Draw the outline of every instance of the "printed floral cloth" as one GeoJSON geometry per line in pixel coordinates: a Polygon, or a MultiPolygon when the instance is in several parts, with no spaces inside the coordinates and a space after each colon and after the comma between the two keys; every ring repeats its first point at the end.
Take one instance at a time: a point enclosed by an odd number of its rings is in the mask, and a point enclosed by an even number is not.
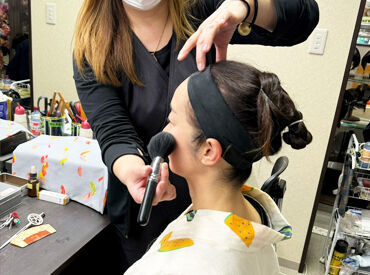
{"type": "Polygon", "coordinates": [[[90,207],[99,212],[103,213],[106,202],[108,175],[108,171],[101,158],[101,152],[97,141],[81,137],[58,137],[42,135],[18,146],[13,154],[13,161],[12,170],[13,174],[22,177],[27,177],[32,165],[36,167],[40,182],[40,187],[47,190],[69,195],[70,199],[90,207]]]}
{"type": "Polygon", "coordinates": [[[230,275],[268,275],[279,274],[279,266],[274,244],[283,240],[290,239],[292,235],[292,229],[280,212],[273,200],[265,193],[244,184],[242,191],[245,196],[251,197],[261,204],[268,216],[271,227],[249,221],[229,212],[202,209],[195,211],[191,211],[192,205],[166,228],[143,257],[132,266],[125,274],[156,275],[172,274],[181,275],[185,274],[230,275]]]}

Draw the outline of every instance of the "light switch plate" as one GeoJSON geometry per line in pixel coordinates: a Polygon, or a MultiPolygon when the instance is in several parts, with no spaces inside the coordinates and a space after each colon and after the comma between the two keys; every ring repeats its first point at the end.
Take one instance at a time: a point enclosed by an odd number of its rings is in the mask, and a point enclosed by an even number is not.
{"type": "Polygon", "coordinates": [[[315,29],[311,36],[309,48],[309,53],[314,54],[323,55],[326,43],[328,32],[328,30],[326,29],[322,29],[316,28],[318,29],[315,29]]]}
{"type": "Polygon", "coordinates": [[[46,3],[46,23],[49,24],[55,25],[56,23],[56,3],[46,3]]]}

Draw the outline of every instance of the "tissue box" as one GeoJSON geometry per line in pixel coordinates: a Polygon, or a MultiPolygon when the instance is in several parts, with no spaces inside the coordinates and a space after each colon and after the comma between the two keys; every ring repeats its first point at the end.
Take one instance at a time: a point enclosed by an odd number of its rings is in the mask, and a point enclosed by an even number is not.
{"type": "Polygon", "coordinates": [[[26,177],[32,165],[36,167],[39,176],[40,186],[43,189],[68,195],[71,199],[87,206],[101,213],[103,213],[106,202],[106,198],[108,182],[108,171],[101,158],[101,152],[97,141],[81,137],[59,137],[42,135],[18,146],[13,155],[12,174],[22,177],[26,177]]]}

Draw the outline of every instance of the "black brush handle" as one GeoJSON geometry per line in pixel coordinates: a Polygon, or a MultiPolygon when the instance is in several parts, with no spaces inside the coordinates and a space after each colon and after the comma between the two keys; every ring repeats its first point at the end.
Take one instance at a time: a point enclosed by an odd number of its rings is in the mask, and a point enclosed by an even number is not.
{"type": "Polygon", "coordinates": [[[149,180],[147,184],[142,204],[141,204],[137,219],[137,221],[141,226],[145,226],[148,224],[151,213],[153,201],[154,199],[156,189],[158,182],[154,180],[149,180]]]}
{"type": "Polygon", "coordinates": [[[160,157],[155,157],[152,162],[151,166],[152,168],[152,172],[149,178],[147,183],[145,192],[142,203],[140,207],[140,208],[137,219],[138,224],[142,226],[146,226],[148,224],[152,208],[152,206],[156,190],[157,185],[159,180],[160,170],[160,166],[163,161],[164,160],[160,157]]]}

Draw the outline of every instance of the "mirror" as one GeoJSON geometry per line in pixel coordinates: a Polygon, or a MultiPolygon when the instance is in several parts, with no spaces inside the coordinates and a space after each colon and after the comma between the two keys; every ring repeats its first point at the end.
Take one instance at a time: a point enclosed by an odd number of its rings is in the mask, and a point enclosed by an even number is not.
{"type": "Polygon", "coordinates": [[[12,107],[14,107],[18,102],[27,109],[31,109],[31,98],[30,71],[30,0],[0,0],[0,91],[13,99],[12,107]]]}

